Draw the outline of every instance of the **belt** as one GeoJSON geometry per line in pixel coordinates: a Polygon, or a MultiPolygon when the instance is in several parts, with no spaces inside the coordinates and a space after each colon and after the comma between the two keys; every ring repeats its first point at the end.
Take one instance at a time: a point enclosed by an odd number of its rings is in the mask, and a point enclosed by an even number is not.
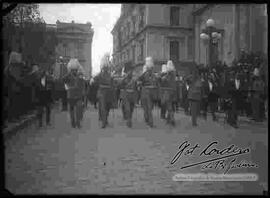
{"type": "Polygon", "coordinates": [[[100,88],[111,88],[111,86],[105,85],[99,85],[100,88]]]}
{"type": "Polygon", "coordinates": [[[144,86],[144,88],[153,88],[151,89],[156,88],[158,87],[155,86],[144,86]]]}
{"type": "Polygon", "coordinates": [[[119,91],[121,91],[134,92],[134,90],[132,89],[122,89],[119,91]]]}
{"type": "Polygon", "coordinates": [[[160,87],[161,90],[173,90],[173,88],[165,87],[160,87]]]}

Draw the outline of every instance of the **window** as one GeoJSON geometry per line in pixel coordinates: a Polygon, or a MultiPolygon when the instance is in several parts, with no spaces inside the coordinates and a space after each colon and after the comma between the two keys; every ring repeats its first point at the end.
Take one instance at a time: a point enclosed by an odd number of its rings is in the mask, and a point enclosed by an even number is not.
{"type": "Polygon", "coordinates": [[[136,30],[136,17],[134,16],[132,16],[132,34],[134,34],[136,30]]]}
{"type": "Polygon", "coordinates": [[[128,52],[128,60],[132,59],[131,58],[131,50],[129,48],[127,52],[128,52]]]}
{"type": "Polygon", "coordinates": [[[135,46],[132,46],[132,60],[135,61],[135,46]]]}
{"type": "Polygon", "coordinates": [[[144,16],[145,12],[144,14],[144,8],[140,8],[139,21],[139,29],[143,28],[145,24],[144,23],[144,16]]]}
{"type": "Polygon", "coordinates": [[[67,56],[67,44],[63,44],[64,52],[64,56],[67,56]]]}
{"type": "Polygon", "coordinates": [[[141,62],[144,58],[144,41],[143,39],[140,43],[140,54],[139,59],[141,62]]]}
{"type": "Polygon", "coordinates": [[[171,7],[170,10],[170,25],[173,26],[177,26],[179,25],[179,21],[180,17],[179,18],[180,8],[178,7],[171,7]]]}
{"type": "Polygon", "coordinates": [[[179,60],[179,42],[177,41],[170,41],[170,60],[172,60],[174,62],[178,62],[179,60]]]}
{"type": "Polygon", "coordinates": [[[121,40],[122,34],[121,36],[121,31],[119,31],[118,34],[118,46],[121,47],[121,40]]]}
{"type": "Polygon", "coordinates": [[[193,39],[190,35],[188,38],[188,59],[192,59],[193,57],[193,39]]]}
{"type": "Polygon", "coordinates": [[[131,37],[130,24],[129,22],[127,25],[127,29],[128,39],[131,37]]]}

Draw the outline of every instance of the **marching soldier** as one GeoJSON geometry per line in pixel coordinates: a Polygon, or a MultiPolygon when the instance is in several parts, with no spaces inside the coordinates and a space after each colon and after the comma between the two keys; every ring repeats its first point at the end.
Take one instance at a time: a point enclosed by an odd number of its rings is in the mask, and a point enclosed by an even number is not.
{"type": "Polygon", "coordinates": [[[210,74],[210,77],[208,79],[209,92],[208,93],[208,102],[212,116],[213,121],[217,121],[217,118],[215,113],[217,108],[218,100],[218,86],[214,79],[214,78],[213,74],[210,74]]]}
{"type": "Polygon", "coordinates": [[[162,86],[160,87],[161,95],[161,104],[164,108],[165,106],[165,113],[167,110],[167,117],[165,117],[167,121],[168,124],[175,125],[174,114],[173,102],[176,100],[176,93],[175,68],[172,61],[170,59],[167,63],[166,71],[168,72],[161,76],[161,84],[162,86]]]}
{"type": "Polygon", "coordinates": [[[147,124],[152,128],[153,126],[153,118],[152,114],[153,106],[153,102],[156,100],[157,96],[157,78],[153,72],[153,68],[154,66],[152,57],[148,57],[145,59],[146,63],[146,70],[138,79],[142,84],[141,98],[141,102],[144,110],[144,117],[147,124]]]}
{"type": "Polygon", "coordinates": [[[63,77],[63,81],[65,84],[65,88],[67,91],[67,97],[69,104],[69,109],[72,127],[74,128],[76,127],[81,128],[81,123],[83,116],[83,97],[84,81],[81,74],[80,73],[79,68],[80,70],[80,65],[77,59],[71,59],[69,63],[68,64],[68,68],[69,72],[63,77]]]}
{"type": "Polygon", "coordinates": [[[186,115],[189,115],[190,113],[190,106],[188,97],[188,93],[190,88],[191,82],[189,78],[186,78],[184,84],[182,88],[183,102],[184,111],[186,115]]]}
{"type": "Polygon", "coordinates": [[[113,103],[114,102],[112,97],[113,93],[113,86],[112,88],[113,83],[113,79],[109,70],[109,64],[107,59],[102,59],[101,64],[101,71],[99,75],[95,78],[98,85],[98,89],[97,96],[99,107],[99,117],[102,123],[102,126],[100,127],[105,128],[108,124],[108,118],[109,112],[112,107],[113,103]]]}
{"type": "Polygon", "coordinates": [[[123,112],[125,120],[127,120],[127,125],[130,129],[132,125],[132,116],[137,99],[136,84],[136,82],[132,75],[132,71],[130,71],[125,77],[122,81],[121,84],[122,90],[121,88],[122,98],[123,112]]]}

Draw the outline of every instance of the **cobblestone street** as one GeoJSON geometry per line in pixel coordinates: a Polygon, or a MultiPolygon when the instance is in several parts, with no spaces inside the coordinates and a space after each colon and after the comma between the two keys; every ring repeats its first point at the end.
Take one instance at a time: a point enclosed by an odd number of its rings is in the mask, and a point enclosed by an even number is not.
{"type": "Polygon", "coordinates": [[[263,190],[266,190],[268,178],[267,173],[268,162],[267,155],[268,151],[267,132],[268,126],[267,122],[257,124],[248,122],[245,118],[240,118],[240,128],[236,130],[224,124],[222,118],[217,122],[213,122],[210,116],[207,121],[199,119],[197,128],[193,128],[189,117],[180,112],[176,113],[176,127],[172,128],[159,119],[159,111],[154,109],[154,118],[155,128],[149,130],[143,121],[143,111],[138,107],[134,113],[132,130],[126,127],[121,115],[120,109],[112,111],[109,117],[109,127],[105,129],[100,129],[97,111],[91,107],[85,113],[82,129],[71,129],[68,113],[59,111],[56,107],[53,111],[53,121],[52,126],[38,129],[34,124],[5,139],[6,188],[15,194],[115,194],[235,194],[262,194],[263,190]],[[243,159],[257,164],[259,168],[244,168],[232,170],[229,173],[256,173],[259,177],[257,182],[188,182],[176,182],[171,179],[177,173],[203,173],[200,165],[184,169],[179,169],[184,165],[199,162],[216,156],[206,158],[200,157],[197,152],[190,156],[184,156],[173,165],[169,165],[180,145],[187,140],[194,146],[197,142],[201,147],[206,147],[211,141],[219,141],[216,147],[221,149],[233,144],[241,148],[249,147],[251,150],[249,154],[238,156],[237,162],[243,159]]]}

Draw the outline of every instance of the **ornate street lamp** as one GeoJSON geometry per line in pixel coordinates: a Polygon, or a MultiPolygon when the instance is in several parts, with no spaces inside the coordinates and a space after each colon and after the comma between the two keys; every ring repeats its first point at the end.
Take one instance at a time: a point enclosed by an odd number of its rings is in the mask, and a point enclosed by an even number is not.
{"type": "Polygon", "coordinates": [[[200,38],[204,41],[208,42],[208,47],[209,51],[208,56],[208,61],[209,67],[212,67],[214,62],[213,57],[213,49],[214,45],[216,45],[219,39],[221,39],[222,36],[220,32],[214,27],[215,25],[215,21],[212,19],[208,19],[206,22],[206,27],[202,32],[200,35],[200,38]]]}
{"type": "Polygon", "coordinates": [[[59,56],[60,66],[60,77],[62,77],[63,73],[63,57],[61,56],[59,56]]]}

